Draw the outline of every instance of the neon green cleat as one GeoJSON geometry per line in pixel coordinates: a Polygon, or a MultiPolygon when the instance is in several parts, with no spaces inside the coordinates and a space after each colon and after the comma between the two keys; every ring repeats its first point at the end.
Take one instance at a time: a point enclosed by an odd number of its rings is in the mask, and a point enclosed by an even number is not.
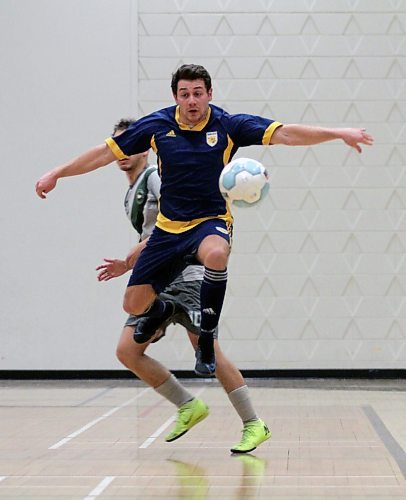
{"type": "Polygon", "coordinates": [[[202,400],[194,399],[182,405],[178,410],[175,427],[170,434],[165,437],[165,441],[170,442],[179,438],[192,428],[195,425],[208,416],[209,410],[206,404],[202,400]]]}
{"type": "Polygon", "coordinates": [[[254,450],[258,446],[262,443],[270,438],[272,434],[269,430],[266,424],[260,419],[256,420],[245,423],[242,432],[242,438],[240,442],[231,448],[231,453],[248,453],[254,450]]]}

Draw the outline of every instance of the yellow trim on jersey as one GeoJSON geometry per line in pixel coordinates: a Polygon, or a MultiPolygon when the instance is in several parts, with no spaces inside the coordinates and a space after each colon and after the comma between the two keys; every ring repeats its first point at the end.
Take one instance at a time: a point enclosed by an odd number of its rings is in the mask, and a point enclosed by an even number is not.
{"type": "Polygon", "coordinates": [[[263,137],[262,142],[263,145],[270,145],[270,143],[272,136],[276,129],[283,125],[282,124],[282,123],[276,121],[269,125],[269,126],[266,130],[263,137]]]}
{"type": "Polygon", "coordinates": [[[112,137],[109,137],[104,141],[111,150],[118,160],[123,160],[121,159],[129,158],[128,157],[120,148],[116,143],[112,137]]]}
{"type": "Polygon", "coordinates": [[[189,126],[184,124],[180,121],[180,109],[179,105],[177,105],[175,115],[175,119],[178,124],[180,129],[182,130],[195,131],[202,131],[203,129],[207,124],[210,118],[211,114],[211,108],[209,107],[205,118],[192,127],[189,126]]]}
{"type": "Polygon", "coordinates": [[[173,221],[167,218],[160,212],[159,212],[157,217],[156,226],[161,229],[170,233],[176,233],[174,234],[182,233],[194,228],[199,224],[207,220],[213,219],[217,219],[224,220],[227,224],[227,226],[232,224],[233,220],[227,203],[227,213],[223,215],[214,216],[210,216],[189,221],[173,221]]]}
{"type": "Polygon", "coordinates": [[[162,163],[160,158],[157,154],[158,173],[161,178],[162,176],[162,163]]]}
{"type": "Polygon", "coordinates": [[[151,139],[150,143],[151,147],[156,154],[157,152],[157,148],[155,140],[155,134],[154,134],[151,139]]]}
{"type": "Polygon", "coordinates": [[[230,136],[227,133],[227,138],[228,142],[227,146],[223,154],[223,164],[225,165],[229,163],[231,154],[232,148],[234,144],[230,136]]]}

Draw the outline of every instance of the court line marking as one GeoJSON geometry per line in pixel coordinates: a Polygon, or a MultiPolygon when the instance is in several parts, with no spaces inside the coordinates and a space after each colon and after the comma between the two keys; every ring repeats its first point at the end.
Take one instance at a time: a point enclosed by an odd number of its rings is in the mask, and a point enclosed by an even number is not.
{"type": "Polygon", "coordinates": [[[175,421],[176,417],[172,416],[162,425],[149,437],[138,447],[141,448],[146,448],[150,446],[155,440],[171,423],[175,421]]]}
{"type": "Polygon", "coordinates": [[[114,387],[110,387],[98,392],[96,395],[89,398],[74,406],[78,407],[83,406],[101,397],[107,393],[108,392],[109,392],[116,388],[114,387]]]}
{"type": "Polygon", "coordinates": [[[0,476],[0,482],[6,479],[8,477],[6,476],[0,476]]]}
{"type": "Polygon", "coordinates": [[[94,499],[102,493],[114,480],[118,476],[106,476],[90,493],[88,496],[84,497],[84,500],[92,500],[94,499]]]}
{"type": "MultiPolygon", "coordinates": [[[[160,435],[170,424],[176,420],[176,415],[173,415],[163,424],[151,435],[139,446],[140,449],[144,449],[149,447],[160,435]]],[[[195,399],[196,398],[202,394],[206,387],[202,387],[195,395],[195,399]]]]}
{"type": "Polygon", "coordinates": [[[110,410],[101,416],[88,423],[79,429],[75,431],[59,441],[48,448],[50,450],[58,449],[79,435],[95,425],[101,421],[109,417],[121,409],[129,405],[134,401],[138,399],[151,389],[149,387],[144,389],[138,394],[133,398],[114,408],[110,410]]]}
{"type": "Polygon", "coordinates": [[[382,441],[385,447],[397,464],[404,478],[406,479],[406,454],[402,447],[396,440],[391,433],[382,420],[371,405],[366,405],[362,407],[362,409],[374,429],[382,441]]]}

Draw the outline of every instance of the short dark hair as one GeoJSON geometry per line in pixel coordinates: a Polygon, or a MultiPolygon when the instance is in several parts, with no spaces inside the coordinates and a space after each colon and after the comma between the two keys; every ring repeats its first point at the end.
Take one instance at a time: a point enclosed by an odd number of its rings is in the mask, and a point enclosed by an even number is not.
{"type": "Polygon", "coordinates": [[[177,69],[175,73],[172,74],[171,87],[173,94],[176,95],[177,93],[177,87],[179,80],[183,79],[186,80],[192,80],[203,79],[207,92],[212,88],[211,77],[207,70],[203,66],[199,65],[191,64],[184,64],[177,69]]]}
{"type": "Polygon", "coordinates": [[[130,118],[121,118],[114,126],[113,132],[113,136],[117,131],[123,131],[127,129],[135,120],[136,119],[130,118]]]}

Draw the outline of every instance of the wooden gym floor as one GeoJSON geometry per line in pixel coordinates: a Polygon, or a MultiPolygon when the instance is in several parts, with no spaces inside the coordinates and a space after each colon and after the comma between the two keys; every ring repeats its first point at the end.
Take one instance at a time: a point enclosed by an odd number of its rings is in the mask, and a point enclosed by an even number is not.
{"type": "Polygon", "coordinates": [[[210,416],[177,441],[167,444],[163,438],[173,424],[174,408],[140,381],[127,379],[88,381],[0,381],[0,498],[45,499],[211,499],[382,498],[406,498],[406,380],[248,379],[252,397],[258,412],[273,432],[273,437],[248,456],[231,456],[229,447],[239,440],[241,425],[227,398],[216,381],[184,380],[191,391],[206,401],[211,411],[210,416]]]}

